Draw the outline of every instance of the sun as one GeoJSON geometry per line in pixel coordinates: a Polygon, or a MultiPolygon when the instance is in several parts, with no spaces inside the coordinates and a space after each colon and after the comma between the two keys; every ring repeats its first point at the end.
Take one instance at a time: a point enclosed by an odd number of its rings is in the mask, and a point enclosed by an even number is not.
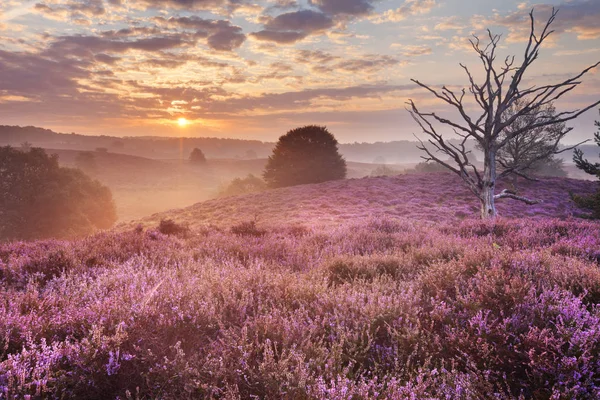
{"type": "Polygon", "coordinates": [[[178,125],[181,127],[186,127],[189,123],[189,121],[185,118],[182,117],[177,120],[178,125]]]}

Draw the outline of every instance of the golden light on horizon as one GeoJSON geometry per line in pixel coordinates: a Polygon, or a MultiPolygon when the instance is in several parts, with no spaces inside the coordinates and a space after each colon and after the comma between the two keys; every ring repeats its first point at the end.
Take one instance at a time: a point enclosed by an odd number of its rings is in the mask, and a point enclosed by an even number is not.
{"type": "Polygon", "coordinates": [[[190,123],[187,119],[182,117],[177,120],[178,125],[181,127],[186,127],[190,123]]]}

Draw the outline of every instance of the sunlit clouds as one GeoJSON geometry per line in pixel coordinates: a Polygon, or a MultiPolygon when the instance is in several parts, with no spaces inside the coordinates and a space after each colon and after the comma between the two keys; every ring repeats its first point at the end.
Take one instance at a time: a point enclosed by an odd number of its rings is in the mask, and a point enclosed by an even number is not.
{"type": "MultiPolygon", "coordinates": [[[[36,2],[8,0],[0,3],[0,124],[37,125],[65,132],[122,135],[195,135],[273,140],[289,129],[302,124],[315,123],[330,125],[341,142],[409,139],[416,130],[403,106],[408,98],[430,101],[409,82],[412,77],[428,83],[460,86],[466,84],[459,61],[478,67],[466,41],[471,34],[483,34],[486,27],[504,34],[503,53],[522,55],[529,10],[534,6],[539,20],[546,19],[552,6],[560,7],[555,36],[540,58],[539,65],[528,78],[533,83],[552,82],[563,75],[577,72],[600,58],[600,3],[594,0],[552,1],[537,3],[483,0],[471,5],[459,0],[140,0],[41,0],[36,2]]],[[[587,102],[590,93],[600,93],[600,76],[593,73],[569,100],[574,105],[587,102]]],[[[574,136],[589,138],[595,113],[589,113],[575,123],[574,136]]]]}

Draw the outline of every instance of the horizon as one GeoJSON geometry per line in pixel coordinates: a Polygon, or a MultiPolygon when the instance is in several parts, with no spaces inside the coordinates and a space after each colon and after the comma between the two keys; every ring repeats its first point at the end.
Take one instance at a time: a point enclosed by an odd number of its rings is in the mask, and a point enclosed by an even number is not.
{"type": "MultiPolygon", "coordinates": [[[[45,0],[41,2],[9,0],[0,6],[0,116],[3,125],[38,126],[58,132],[74,132],[81,135],[184,137],[212,137],[273,142],[292,128],[310,124],[327,125],[341,144],[416,141],[413,133],[423,138],[404,106],[410,97],[423,108],[446,115],[449,111],[409,81],[411,77],[429,84],[461,88],[468,83],[458,63],[466,63],[476,74],[479,61],[465,43],[470,34],[483,34],[485,27],[502,34],[501,55],[517,55],[517,62],[525,46],[523,32],[528,29],[528,12],[535,7],[536,22],[544,23],[552,7],[560,8],[554,32],[531,71],[526,84],[553,83],[574,75],[600,59],[600,2],[590,0],[529,2],[484,0],[472,5],[456,0],[347,0],[262,0],[255,3],[228,0],[196,1],[45,0]]],[[[580,108],[597,100],[600,78],[597,68],[585,77],[582,85],[556,104],[558,110],[580,108]]],[[[593,109],[568,125],[575,129],[562,141],[568,145],[592,138],[599,110],[593,109]]]]}

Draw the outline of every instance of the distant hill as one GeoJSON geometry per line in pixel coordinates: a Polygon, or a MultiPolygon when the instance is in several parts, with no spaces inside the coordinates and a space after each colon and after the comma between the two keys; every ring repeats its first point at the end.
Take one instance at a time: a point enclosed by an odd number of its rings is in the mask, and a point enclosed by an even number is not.
{"type": "MultiPolygon", "coordinates": [[[[50,149],[89,151],[104,149],[111,153],[126,154],[158,160],[173,159],[187,159],[192,150],[198,146],[208,158],[247,160],[264,159],[270,156],[275,143],[255,140],[246,140],[203,137],[185,138],[155,137],[148,136],[142,137],[92,136],[76,134],[57,133],[47,129],[35,127],[0,126],[0,145],[19,146],[26,141],[34,146],[50,149]]],[[[417,147],[417,141],[404,141],[339,144],[340,153],[350,162],[382,164],[414,164],[422,161],[422,152],[417,147]]],[[[589,160],[598,160],[598,147],[594,143],[579,146],[589,160]]],[[[572,164],[572,152],[566,152],[559,155],[568,164],[572,164]]],[[[476,159],[482,159],[480,152],[476,150],[473,143],[468,143],[467,148],[472,150],[476,159]]],[[[583,178],[580,174],[572,177],[583,178]]]]}
{"type": "MultiPolygon", "coordinates": [[[[25,141],[37,147],[56,149],[88,151],[104,148],[109,152],[134,155],[154,159],[186,159],[195,147],[199,147],[208,158],[251,159],[267,158],[271,154],[275,143],[255,140],[246,140],[198,137],[193,138],[143,137],[91,136],[76,134],[59,133],[46,129],[35,127],[0,126],[0,145],[20,146],[25,141]]],[[[381,164],[395,164],[416,163],[421,161],[422,152],[417,149],[417,141],[393,141],[388,142],[339,144],[339,148],[346,161],[381,164]]],[[[598,159],[598,147],[590,143],[581,147],[587,157],[593,159],[598,159]]],[[[562,155],[566,162],[571,162],[571,152],[562,155]]],[[[472,143],[466,147],[473,149],[475,156],[480,158],[472,143]]]]}

